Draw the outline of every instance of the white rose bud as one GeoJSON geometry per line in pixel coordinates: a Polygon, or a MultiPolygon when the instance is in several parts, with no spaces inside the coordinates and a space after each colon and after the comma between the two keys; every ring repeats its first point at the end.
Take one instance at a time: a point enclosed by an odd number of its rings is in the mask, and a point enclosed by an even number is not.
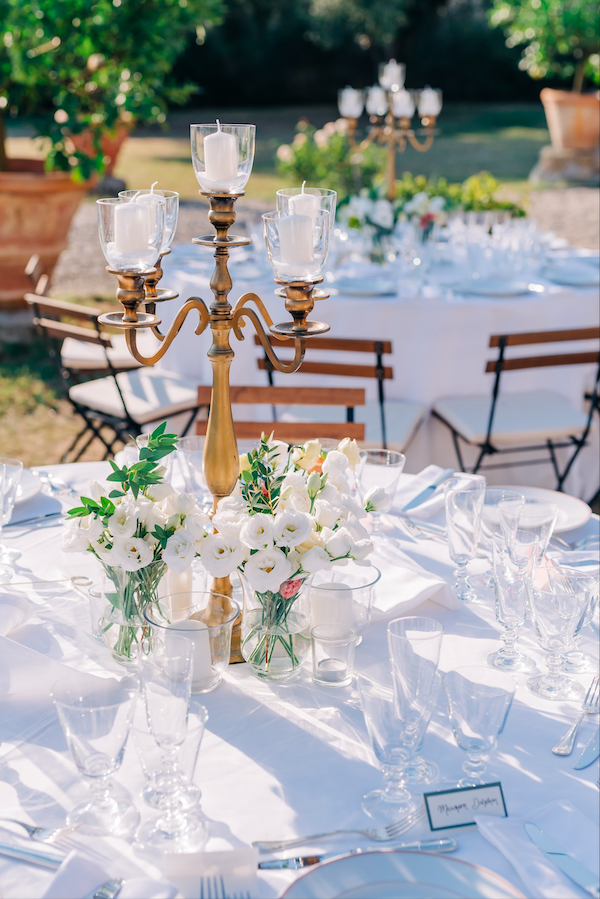
{"type": "Polygon", "coordinates": [[[306,488],[310,498],[314,497],[320,491],[321,487],[321,476],[316,472],[312,472],[308,477],[306,483],[306,488]]]}
{"type": "Polygon", "coordinates": [[[364,507],[365,511],[378,513],[386,511],[391,506],[391,496],[387,493],[383,487],[373,487],[367,493],[364,498],[364,507]]]}
{"type": "Polygon", "coordinates": [[[305,572],[312,574],[324,569],[328,569],[332,567],[331,557],[322,547],[315,545],[302,556],[302,567],[305,572]]]}
{"type": "Polygon", "coordinates": [[[338,451],[344,454],[348,461],[348,466],[353,471],[360,460],[360,451],[356,439],[344,438],[337,447],[338,451]]]}
{"type": "Polygon", "coordinates": [[[350,551],[350,556],[357,561],[362,561],[372,552],[374,547],[372,542],[367,539],[361,539],[353,544],[350,551]]]}
{"type": "Polygon", "coordinates": [[[320,461],[321,447],[319,440],[311,440],[303,445],[301,458],[296,461],[296,465],[304,470],[309,471],[320,461]]]}
{"type": "Polygon", "coordinates": [[[322,467],[323,472],[335,477],[345,470],[348,466],[348,460],[344,454],[335,450],[331,450],[327,454],[322,467]]]}
{"type": "Polygon", "coordinates": [[[330,539],[326,542],[325,547],[327,551],[332,558],[342,558],[348,556],[353,544],[353,539],[349,532],[344,528],[340,528],[335,531],[330,539]]]}

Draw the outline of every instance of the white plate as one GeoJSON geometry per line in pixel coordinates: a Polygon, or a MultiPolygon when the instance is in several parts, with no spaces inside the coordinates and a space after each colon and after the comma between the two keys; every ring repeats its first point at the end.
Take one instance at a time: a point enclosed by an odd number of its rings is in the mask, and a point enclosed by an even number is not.
{"type": "Polygon", "coordinates": [[[592,511],[589,505],[582,500],[570,495],[549,489],[525,486],[501,485],[507,489],[517,490],[524,495],[526,499],[536,499],[542,501],[554,503],[558,506],[559,510],[557,521],[553,531],[558,534],[572,530],[583,525],[590,519],[592,511]]]}
{"type": "Polygon", "coordinates": [[[396,295],[397,291],[396,285],[392,280],[383,278],[354,278],[346,277],[335,281],[333,285],[337,288],[340,294],[345,294],[351,296],[377,296],[396,295]]]}
{"type": "Polygon", "coordinates": [[[41,489],[42,483],[39,477],[26,469],[23,469],[17,489],[15,500],[15,505],[26,501],[38,493],[41,489]]]}
{"type": "Polygon", "coordinates": [[[498,899],[523,899],[522,894],[508,882],[490,870],[459,860],[440,855],[384,849],[338,858],[318,865],[297,879],[282,895],[281,899],[380,899],[498,899]]]}
{"type": "Polygon", "coordinates": [[[600,272],[588,264],[584,265],[568,265],[552,267],[547,267],[542,271],[542,276],[552,282],[563,286],[588,287],[596,286],[600,284],[600,272]]]}
{"type": "Polygon", "coordinates": [[[541,285],[533,285],[528,282],[514,280],[495,278],[488,279],[474,279],[453,285],[453,290],[459,293],[500,298],[519,296],[530,293],[542,293],[541,285]]]}

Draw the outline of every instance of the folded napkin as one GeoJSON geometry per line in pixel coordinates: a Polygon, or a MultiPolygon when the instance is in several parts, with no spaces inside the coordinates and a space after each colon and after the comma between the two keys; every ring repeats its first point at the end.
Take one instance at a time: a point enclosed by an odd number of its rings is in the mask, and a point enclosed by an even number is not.
{"type": "Polygon", "coordinates": [[[584,899],[588,894],[562,873],[542,851],[530,839],[522,826],[527,822],[536,824],[567,852],[597,875],[599,870],[598,851],[600,832],[597,824],[588,819],[567,800],[553,802],[523,817],[507,817],[475,816],[479,832],[501,852],[512,864],[526,886],[531,899],[584,899]]]}
{"type": "MultiPolygon", "coordinates": [[[[251,848],[243,849],[185,854],[165,853],[164,858],[165,875],[178,888],[185,899],[197,899],[200,895],[200,878],[222,878],[225,894],[249,896],[253,899],[259,899],[259,887],[257,875],[258,857],[258,850],[251,848]]],[[[205,886],[203,894],[211,896],[212,892],[207,892],[205,886]]]]}
{"type": "MultiPolygon", "coordinates": [[[[401,481],[396,491],[391,511],[395,513],[401,513],[404,507],[435,481],[443,472],[443,467],[433,464],[428,466],[405,483],[401,481]]],[[[408,511],[409,517],[427,517],[432,516],[444,508],[444,495],[443,488],[441,484],[427,501],[408,511]]]]}
{"type": "MultiPolygon", "coordinates": [[[[83,899],[113,877],[95,862],[74,851],[67,856],[41,899],[83,899]]],[[[118,895],[120,899],[175,899],[180,895],[175,887],[167,883],[163,883],[144,877],[125,879],[118,895]]]]}
{"type": "Polygon", "coordinates": [[[0,635],[5,636],[15,629],[23,624],[30,618],[33,613],[33,607],[25,598],[17,592],[10,591],[5,588],[0,588],[0,635]]]}
{"type": "Polygon", "coordinates": [[[451,586],[441,577],[426,570],[402,551],[391,544],[377,541],[372,557],[374,563],[388,574],[377,584],[372,613],[372,620],[385,619],[400,612],[404,613],[415,608],[427,600],[431,600],[442,606],[454,610],[460,608],[460,603],[457,599],[451,586]]]}
{"type": "MultiPolygon", "coordinates": [[[[49,696],[53,684],[59,679],[69,674],[73,674],[76,670],[48,656],[5,636],[0,636],[0,697],[15,694],[22,696],[49,696]]],[[[82,681],[87,680],[91,683],[98,683],[104,680],[86,672],[79,672],[82,681]]]]}
{"type": "MultiPolygon", "coordinates": [[[[27,521],[30,519],[62,512],[62,507],[61,503],[57,498],[46,495],[41,492],[25,501],[14,506],[9,524],[13,525],[27,521]]],[[[6,535],[10,534],[9,530],[6,535]]]]}

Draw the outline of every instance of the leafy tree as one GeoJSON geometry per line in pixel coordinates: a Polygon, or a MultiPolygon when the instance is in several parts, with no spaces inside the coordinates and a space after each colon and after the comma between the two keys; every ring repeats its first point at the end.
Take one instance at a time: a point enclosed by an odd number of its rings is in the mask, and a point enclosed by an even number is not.
{"type": "Polygon", "coordinates": [[[399,29],[409,23],[409,12],[414,0],[312,0],[310,11],[314,23],[309,36],[316,43],[328,48],[338,46],[350,37],[363,48],[385,49],[391,52],[399,29]]]}
{"type": "Polygon", "coordinates": [[[489,14],[492,26],[502,28],[506,36],[506,44],[510,47],[525,45],[519,65],[520,69],[527,72],[533,79],[541,79],[552,73],[564,79],[573,78],[573,91],[581,92],[585,75],[599,84],[600,78],[599,34],[599,7],[596,0],[493,0],[493,7],[489,14]]]}
{"type": "Polygon", "coordinates": [[[171,74],[174,63],[193,34],[200,39],[220,17],[221,0],[60,0],[0,0],[0,110],[8,108],[32,119],[40,136],[50,138],[51,148],[47,161],[47,169],[74,170],[77,177],[84,178],[103,168],[101,145],[103,135],[116,129],[117,125],[138,122],[165,122],[167,103],[183,103],[199,88],[194,84],[178,85],[171,74]],[[95,153],[91,158],[75,149],[69,137],[89,129],[95,153]]]}

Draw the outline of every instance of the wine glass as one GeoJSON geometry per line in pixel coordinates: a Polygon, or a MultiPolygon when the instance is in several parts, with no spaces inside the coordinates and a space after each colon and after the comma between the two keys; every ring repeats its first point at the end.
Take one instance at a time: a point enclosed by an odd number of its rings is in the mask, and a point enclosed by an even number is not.
{"type": "Polygon", "coordinates": [[[194,852],[202,848],[207,838],[206,825],[200,817],[185,809],[185,804],[180,793],[181,783],[180,773],[177,767],[177,750],[185,742],[188,731],[188,719],[189,703],[192,687],[194,646],[191,640],[171,633],[164,642],[161,653],[142,657],[140,664],[143,692],[149,727],[163,754],[161,771],[154,777],[160,782],[162,795],[161,813],[158,819],[147,822],[138,829],[137,841],[140,845],[173,852],[194,852]]]}
{"type": "Polygon", "coordinates": [[[479,552],[484,554],[489,564],[488,570],[481,574],[471,575],[468,579],[468,586],[479,595],[485,595],[486,591],[494,589],[493,563],[493,552],[492,541],[493,535],[501,530],[500,516],[498,506],[500,502],[507,500],[517,503],[525,499],[518,491],[500,487],[487,487],[484,496],[484,501],[481,514],[481,521],[478,545],[479,552]]]}
{"type": "Polygon", "coordinates": [[[478,666],[465,666],[446,673],[443,678],[452,729],[458,746],[467,752],[467,758],[462,767],[467,776],[459,781],[458,786],[462,787],[479,785],[485,782],[482,777],[487,767],[482,758],[495,748],[499,736],[503,730],[517,685],[513,678],[505,673],[478,666]]]}
{"type": "Polygon", "coordinates": [[[118,681],[112,678],[100,679],[73,672],[52,685],[51,695],[69,748],[81,774],[89,779],[91,798],[81,802],[70,811],[66,820],[67,826],[80,825],[81,834],[127,836],[132,834],[139,822],[139,811],[125,798],[112,796],[109,779],[121,766],[133,716],[138,688],[138,680],[128,677],[118,681]]]}
{"type": "MultiPolygon", "coordinates": [[[[10,521],[23,468],[23,463],[15,459],[0,457],[0,563],[9,566],[21,556],[21,552],[16,549],[10,549],[1,542],[2,526],[10,521]]],[[[4,569],[4,574],[0,569],[0,583],[5,583],[11,578],[10,569],[4,569]]]]}
{"type": "Polygon", "coordinates": [[[371,509],[372,521],[372,533],[381,535],[381,524],[380,515],[389,510],[393,502],[399,479],[404,467],[406,457],[401,453],[384,449],[369,449],[360,451],[361,460],[359,464],[360,468],[358,475],[358,490],[363,504],[370,492],[376,488],[383,488],[387,495],[382,504],[378,504],[376,508],[371,509]]]}
{"type": "Polygon", "coordinates": [[[388,625],[387,631],[388,647],[391,662],[397,715],[402,722],[407,749],[412,747],[412,754],[405,767],[405,781],[410,784],[430,784],[439,778],[439,768],[435,763],[425,760],[418,755],[438,697],[441,681],[437,673],[443,632],[442,625],[433,619],[421,617],[409,617],[392,620],[388,625]]]}
{"type": "Polygon", "coordinates": [[[454,591],[459,600],[465,602],[475,599],[476,595],[467,585],[467,565],[474,558],[478,543],[481,518],[487,480],[483,476],[469,475],[460,475],[447,480],[444,484],[447,532],[450,558],[456,564],[454,591]]]}
{"type": "Polygon", "coordinates": [[[508,535],[514,535],[517,530],[526,530],[538,536],[539,540],[537,564],[541,560],[545,553],[558,516],[558,505],[549,502],[530,498],[515,500],[503,500],[498,504],[498,508],[502,530],[508,535]]]}
{"type": "Polygon", "coordinates": [[[527,682],[529,689],[537,695],[550,700],[581,700],[583,696],[583,687],[560,672],[563,655],[573,647],[573,641],[583,624],[589,603],[589,593],[581,584],[579,589],[546,566],[539,566],[533,582],[528,584],[529,602],[534,627],[539,644],[547,654],[548,673],[530,678],[527,682]]]}
{"type": "MultiPolygon", "coordinates": [[[[589,595],[588,603],[583,622],[582,629],[592,621],[599,598],[600,572],[600,561],[597,553],[583,552],[553,553],[549,559],[547,567],[550,584],[556,583],[557,578],[568,586],[569,591],[587,590],[589,595]]],[[[563,658],[562,669],[570,673],[584,673],[596,670],[597,666],[586,654],[577,648],[576,644],[579,638],[579,633],[574,637],[575,647],[566,652],[563,658]]]]}
{"type": "Polygon", "coordinates": [[[527,586],[531,579],[538,553],[539,538],[527,531],[517,531],[513,539],[508,539],[501,533],[494,534],[492,538],[496,619],[504,629],[502,636],[504,645],[498,650],[487,657],[487,662],[493,667],[508,671],[527,671],[534,667],[533,660],[516,650],[517,632],[525,620],[528,604],[528,593],[527,586]]]}

